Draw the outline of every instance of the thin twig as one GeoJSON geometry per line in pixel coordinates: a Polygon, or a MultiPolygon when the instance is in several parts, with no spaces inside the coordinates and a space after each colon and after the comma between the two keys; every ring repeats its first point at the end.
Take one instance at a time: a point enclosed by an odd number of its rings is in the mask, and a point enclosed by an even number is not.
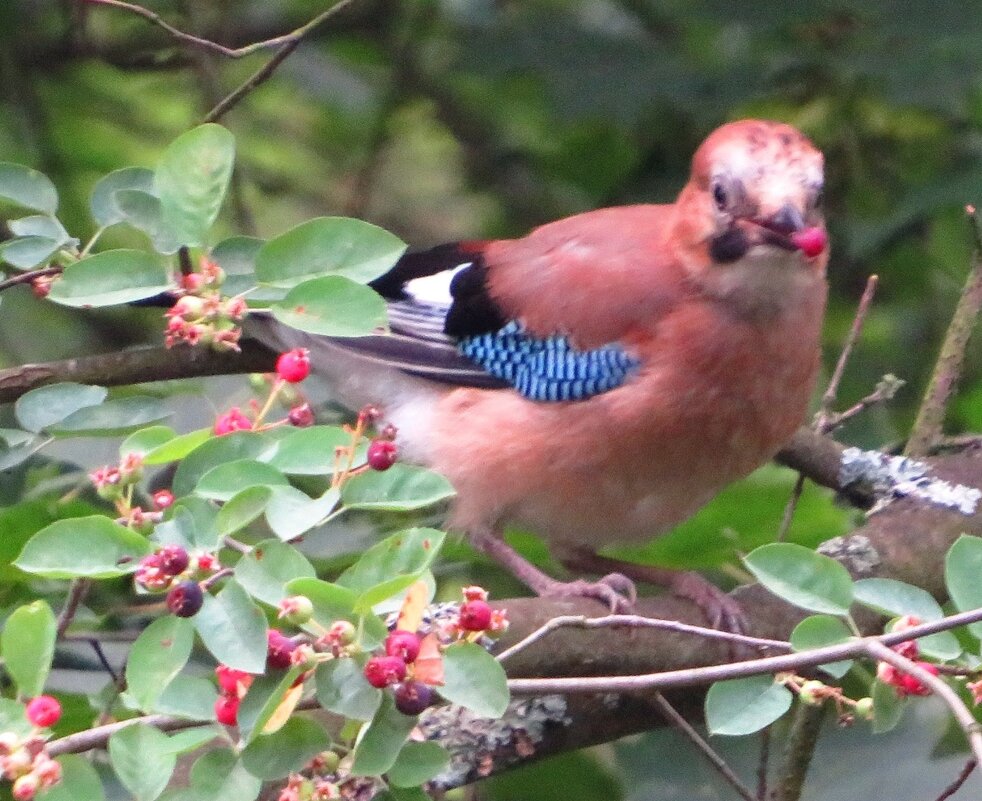
{"type": "Polygon", "coordinates": [[[756,797],[757,801],[766,801],[768,793],[768,773],[770,752],[771,734],[771,727],[767,726],[761,731],[760,738],[760,751],[757,772],[757,778],[756,797]]]}
{"type": "Polygon", "coordinates": [[[64,268],[56,265],[19,274],[7,279],[0,281],[0,292],[12,287],[21,284],[33,282],[35,278],[61,274],[64,268]]]}
{"type": "Polygon", "coordinates": [[[555,693],[644,692],[710,684],[722,680],[792,671],[837,661],[869,655],[866,646],[869,642],[878,642],[887,646],[893,645],[982,620],[982,608],[946,617],[899,632],[893,632],[870,638],[858,638],[843,643],[795,653],[725,664],[626,676],[606,676],[510,679],[507,683],[512,694],[535,695],[555,693]]]}
{"type": "Polygon", "coordinates": [[[655,693],[653,699],[664,717],[681,731],[733,789],[746,801],[758,801],[753,793],[736,774],[725,761],[710,745],[660,693],[655,693]]]}
{"type": "Polygon", "coordinates": [[[119,677],[109,662],[102,648],[100,641],[94,638],[88,638],[87,641],[92,648],[97,658],[101,665],[111,678],[114,684],[119,683],[119,677]]]}
{"type": "Polygon", "coordinates": [[[249,553],[252,551],[252,547],[234,538],[230,535],[225,535],[222,539],[223,544],[230,549],[244,555],[249,553]]]}
{"type": "Polygon", "coordinates": [[[972,758],[967,761],[954,781],[943,790],[935,801],[945,801],[957,792],[967,780],[977,766],[977,760],[972,758]]]}
{"type": "Polygon", "coordinates": [[[91,579],[76,578],[71,582],[65,604],[58,616],[56,630],[56,639],[62,638],[74,619],[79,607],[92,585],[91,579]]]}
{"type": "Polygon", "coordinates": [[[697,635],[708,638],[740,643],[746,645],[776,649],[786,652],[791,650],[790,644],[784,641],[760,638],[687,624],[676,621],[633,615],[616,614],[595,618],[588,618],[584,616],[558,616],[551,619],[517,643],[497,655],[498,661],[503,661],[539,641],[555,630],[566,627],[589,629],[612,627],[639,628],[652,628],[697,635]]]}
{"type": "Polygon", "coordinates": [[[904,673],[912,676],[925,685],[947,705],[962,729],[969,743],[976,761],[982,761],[982,727],[958,695],[946,682],[875,639],[870,639],[865,642],[865,650],[871,658],[886,662],[904,673]]]}
{"type": "Polygon", "coordinates": [[[966,210],[972,229],[975,245],[971,269],[948,328],[927,389],[924,396],[905,448],[904,455],[916,457],[927,455],[936,444],[941,440],[946,409],[960,375],[967,345],[982,307],[982,231],[975,207],[969,206],[966,210]]]}
{"type": "Polygon", "coordinates": [[[794,486],[784,509],[776,540],[779,543],[784,541],[790,528],[796,509],[802,495],[806,478],[803,473],[799,473],[794,486]]]}

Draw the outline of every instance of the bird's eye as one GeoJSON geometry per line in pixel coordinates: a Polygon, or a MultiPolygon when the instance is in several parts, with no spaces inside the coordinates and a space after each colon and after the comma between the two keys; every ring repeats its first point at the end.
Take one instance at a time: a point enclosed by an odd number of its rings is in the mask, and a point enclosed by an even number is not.
{"type": "Polygon", "coordinates": [[[712,190],[714,201],[718,209],[721,211],[726,209],[728,201],[728,194],[722,183],[718,182],[713,185],[712,190]]]}

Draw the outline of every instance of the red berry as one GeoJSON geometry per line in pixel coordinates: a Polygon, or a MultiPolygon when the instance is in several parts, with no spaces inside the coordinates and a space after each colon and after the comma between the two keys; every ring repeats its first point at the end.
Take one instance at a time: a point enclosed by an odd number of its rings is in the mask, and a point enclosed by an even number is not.
{"type": "Polygon", "coordinates": [[[373,470],[382,471],[389,469],[395,463],[398,452],[398,448],[396,444],[390,440],[382,439],[373,439],[369,446],[367,453],[367,463],[373,470]]]}
{"type": "Polygon", "coordinates": [[[213,429],[215,434],[220,436],[240,430],[251,430],[253,427],[252,421],[242,413],[238,407],[234,407],[222,414],[217,418],[213,429]]]}
{"type": "Polygon", "coordinates": [[[308,403],[303,403],[290,409],[288,416],[289,423],[296,427],[307,427],[313,425],[315,421],[315,416],[308,403]]]}
{"type": "Polygon", "coordinates": [[[376,688],[382,688],[402,681],[406,675],[406,662],[398,656],[374,656],[367,661],[364,670],[364,674],[369,683],[376,688]]]}
{"type": "Polygon", "coordinates": [[[170,507],[174,502],[175,498],[172,492],[166,488],[153,493],[152,497],[155,510],[162,511],[170,507]]]}
{"type": "Polygon", "coordinates": [[[31,699],[26,706],[26,718],[34,725],[40,727],[48,727],[57,723],[61,716],[62,710],[59,701],[52,696],[42,695],[31,699]]]}
{"type": "Polygon", "coordinates": [[[419,654],[421,641],[417,634],[408,631],[396,630],[389,634],[385,641],[384,647],[387,655],[392,656],[399,657],[407,663],[413,663],[419,654]]]}
{"type": "Polygon", "coordinates": [[[485,631],[489,626],[492,619],[492,610],[490,606],[486,601],[480,600],[469,600],[461,605],[459,616],[459,625],[461,629],[468,631],[485,631]]]}
{"type": "Polygon", "coordinates": [[[310,372],[309,350],[305,348],[297,348],[280,354],[276,363],[276,372],[280,378],[289,383],[298,383],[307,378],[310,372]]]}
{"type": "Polygon", "coordinates": [[[826,232],[821,227],[815,226],[791,234],[791,242],[802,251],[806,257],[812,258],[820,254],[826,249],[828,240],[826,232]]]}
{"type": "Polygon", "coordinates": [[[267,667],[274,669],[288,669],[291,665],[291,657],[293,652],[297,647],[297,643],[288,638],[276,629],[268,629],[267,667]]]}
{"type": "Polygon", "coordinates": [[[432,705],[434,698],[434,693],[431,687],[421,682],[413,680],[408,680],[397,684],[393,687],[396,710],[406,715],[415,715],[419,714],[432,705]]]}
{"type": "Polygon", "coordinates": [[[179,583],[171,588],[166,597],[166,603],[169,610],[178,617],[193,617],[202,607],[204,594],[199,584],[195,581],[187,580],[179,583]]]}
{"type": "Polygon", "coordinates": [[[166,575],[175,576],[185,571],[189,567],[190,559],[188,552],[182,547],[178,545],[169,545],[162,548],[158,551],[160,559],[160,568],[166,575]]]}
{"type": "Polygon", "coordinates": [[[239,685],[242,684],[248,686],[252,679],[252,675],[243,671],[234,669],[223,664],[216,667],[215,671],[218,681],[219,686],[223,694],[237,696],[239,691],[239,685]]]}
{"type": "Polygon", "coordinates": [[[216,701],[214,707],[216,718],[220,723],[229,726],[233,726],[237,724],[237,714],[240,702],[237,696],[222,695],[216,701]]]}

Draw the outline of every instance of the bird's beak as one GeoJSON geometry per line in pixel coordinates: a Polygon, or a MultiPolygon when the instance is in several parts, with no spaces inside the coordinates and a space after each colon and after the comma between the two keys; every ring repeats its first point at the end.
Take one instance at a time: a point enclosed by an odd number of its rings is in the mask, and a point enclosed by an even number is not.
{"type": "Polygon", "coordinates": [[[807,227],[800,210],[790,202],[785,202],[775,213],[757,216],[749,221],[760,230],[762,243],[776,246],[786,250],[797,250],[798,246],[793,242],[793,237],[807,227]]]}

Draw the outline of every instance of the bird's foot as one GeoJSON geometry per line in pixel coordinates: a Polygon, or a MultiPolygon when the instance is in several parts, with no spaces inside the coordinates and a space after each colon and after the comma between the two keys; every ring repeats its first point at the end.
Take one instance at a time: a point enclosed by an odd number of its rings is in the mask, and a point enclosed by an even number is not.
{"type": "Polygon", "coordinates": [[[606,605],[612,614],[632,612],[637,598],[635,584],[621,573],[610,573],[595,581],[578,580],[567,582],[552,580],[533,588],[542,597],[560,598],[583,597],[597,599],[606,605]]]}
{"type": "Polygon", "coordinates": [[[712,628],[737,634],[746,634],[749,629],[748,621],[742,608],[736,600],[696,572],[680,572],[673,575],[669,584],[669,589],[674,595],[690,600],[700,608],[712,628]]]}

